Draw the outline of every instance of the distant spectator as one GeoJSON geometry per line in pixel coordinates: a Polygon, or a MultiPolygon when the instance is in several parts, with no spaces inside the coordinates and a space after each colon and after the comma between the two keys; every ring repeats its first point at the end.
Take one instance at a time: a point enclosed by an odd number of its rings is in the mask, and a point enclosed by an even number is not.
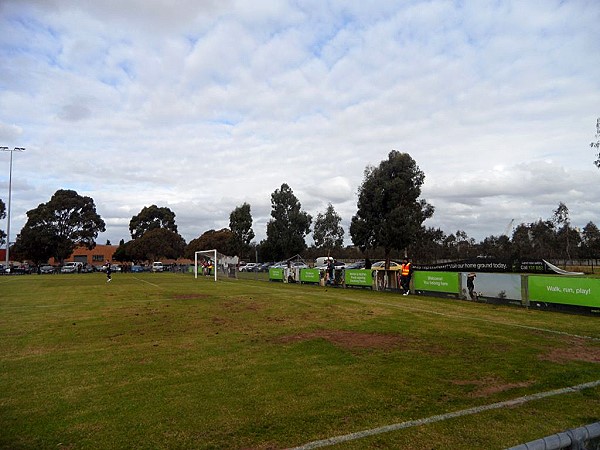
{"type": "Polygon", "coordinates": [[[106,274],[107,278],[106,282],[108,283],[112,281],[111,274],[112,272],[111,265],[110,261],[107,261],[106,264],[106,274]]]}
{"type": "Polygon", "coordinates": [[[328,261],[327,268],[327,276],[328,274],[327,284],[332,285],[334,285],[335,277],[335,262],[333,258],[332,258],[328,261]]]}
{"type": "Polygon", "coordinates": [[[477,301],[478,299],[477,293],[475,292],[475,288],[474,281],[476,277],[476,273],[472,272],[467,275],[467,287],[469,294],[471,300],[477,301]]]}

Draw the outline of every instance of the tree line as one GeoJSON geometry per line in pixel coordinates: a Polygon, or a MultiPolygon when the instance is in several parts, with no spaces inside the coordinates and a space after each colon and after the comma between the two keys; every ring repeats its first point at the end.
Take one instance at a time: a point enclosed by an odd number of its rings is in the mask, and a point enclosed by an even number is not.
{"type": "MultiPolygon", "coordinates": [[[[280,261],[299,254],[308,259],[328,255],[346,259],[372,258],[389,259],[408,255],[423,263],[451,259],[462,259],[482,256],[506,259],[538,258],[557,259],[600,258],[600,229],[591,221],[581,230],[571,226],[568,207],[562,201],[549,219],[516,226],[512,235],[490,236],[478,243],[461,230],[448,235],[440,229],[424,226],[425,220],[433,216],[435,208],[420,196],[425,175],[410,155],[393,150],[379,165],[365,167],[363,182],[358,190],[357,212],[351,219],[349,232],[353,245],[343,247],[345,231],[341,225],[342,220],[331,203],[313,219],[302,207],[290,186],[284,183],[271,194],[271,217],[266,226],[266,239],[256,244],[250,204],[245,203],[235,208],[229,215],[229,227],[219,230],[209,230],[187,243],[178,231],[174,212],[168,208],[155,205],[145,207],[129,221],[130,240],[120,242],[113,258],[118,261],[152,261],[162,259],[193,258],[197,250],[217,249],[220,253],[239,256],[247,260],[280,261]],[[312,232],[314,244],[308,247],[305,238],[312,232]]],[[[72,254],[76,246],[94,247],[99,233],[105,231],[105,223],[97,212],[93,199],[71,190],[58,190],[48,201],[27,212],[28,219],[11,249],[13,258],[43,264],[51,257],[62,262],[72,254]]],[[[4,202],[0,199],[0,219],[5,214],[4,202]]],[[[0,242],[6,237],[0,229],[0,242]]]]}

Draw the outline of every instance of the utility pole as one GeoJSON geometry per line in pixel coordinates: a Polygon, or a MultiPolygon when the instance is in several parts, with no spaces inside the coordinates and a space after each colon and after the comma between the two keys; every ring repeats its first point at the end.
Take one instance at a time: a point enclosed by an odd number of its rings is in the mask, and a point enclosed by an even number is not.
{"type": "Polygon", "coordinates": [[[12,175],[13,155],[14,151],[21,152],[25,151],[25,148],[17,147],[10,149],[7,147],[0,147],[0,151],[10,152],[9,184],[8,196],[7,213],[7,230],[6,245],[5,264],[5,268],[8,269],[9,265],[10,232],[11,212],[11,207],[12,185],[12,175]]]}

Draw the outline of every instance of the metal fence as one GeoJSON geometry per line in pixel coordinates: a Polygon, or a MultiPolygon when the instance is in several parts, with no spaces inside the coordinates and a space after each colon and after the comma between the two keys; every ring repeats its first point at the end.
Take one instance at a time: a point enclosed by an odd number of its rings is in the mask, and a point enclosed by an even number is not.
{"type": "Polygon", "coordinates": [[[550,436],[513,447],[507,450],[596,450],[600,450],[600,421],[592,424],[582,427],[555,434],[550,436]]]}

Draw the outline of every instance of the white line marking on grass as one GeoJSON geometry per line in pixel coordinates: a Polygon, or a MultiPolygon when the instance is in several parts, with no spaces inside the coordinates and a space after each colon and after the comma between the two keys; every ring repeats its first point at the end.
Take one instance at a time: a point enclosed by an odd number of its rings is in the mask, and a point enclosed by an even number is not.
{"type": "Polygon", "coordinates": [[[158,288],[162,287],[158,285],[147,281],[134,276],[133,278],[138,281],[149,284],[158,288]]]}
{"type": "Polygon", "coordinates": [[[577,338],[595,341],[600,341],[600,338],[589,336],[573,334],[561,331],[531,326],[506,322],[501,322],[483,318],[454,314],[445,313],[413,307],[403,304],[380,302],[369,302],[372,303],[388,306],[396,307],[404,309],[452,318],[466,319],[513,327],[526,329],[561,335],[577,338]]]}
{"type": "Polygon", "coordinates": [[[546,392],[533,394],[505,401],[466,409],[439,415],[432,416],[427,418],[408,421],[357,432],[348,434],[311,442],[294,448],[291,450],[306,450],[334,445],[367,437],[404,429],[433,423],[450,419],[497,409],[519,405],[532,401],[554,396],[576,392],[586,389],[600,386],[600,380],[546,392]]]}

